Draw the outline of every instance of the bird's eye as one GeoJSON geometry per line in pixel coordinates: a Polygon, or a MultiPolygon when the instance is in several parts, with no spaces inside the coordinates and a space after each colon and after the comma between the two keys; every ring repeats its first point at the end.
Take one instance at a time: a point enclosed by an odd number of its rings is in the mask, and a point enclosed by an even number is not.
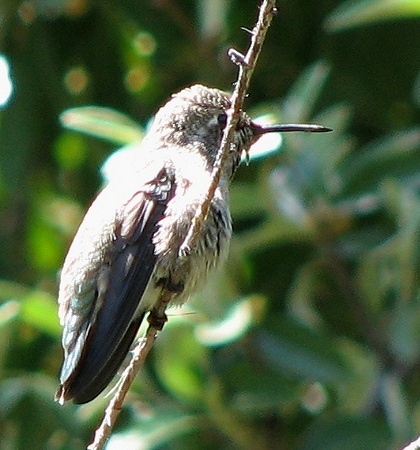
{"type": "Polygon", "coordinates": [[[226,113],[222,113],[218,116],[217,120],[221,130],[224,130],[225,126],[226,128],[227,119],[227,115],[226,113]]]}

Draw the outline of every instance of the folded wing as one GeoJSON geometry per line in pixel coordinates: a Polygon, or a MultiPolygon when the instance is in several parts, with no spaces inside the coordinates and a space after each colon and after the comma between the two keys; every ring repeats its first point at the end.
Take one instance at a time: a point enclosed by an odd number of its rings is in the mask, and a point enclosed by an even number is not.
{"type": "MultiPolygon", "coordinates": [[[[96,264],[93,278],[94,283],[84,283],[89,286],[76,286],[75,291],[88,290],[89,310],[81,315],[80,298],[67,298],[65,306],[60,306],[65,312],[63,342],[65,357],[60,378],[61,384],[56,397],[61,403],[73,397],[74,403],[85,403],[96,397],[110,382],[127,354],[144,316],[150,306],[142,303],[142,298],[151,277],[156,261],[153,242],[153,236],[175,191],[174,176],[168,169],[164,169],[151,181],[135,191],[116,213],[114,226],[105,228],[113,235],[102,239],[108,249],[100,254],[104,259],[103,264],[96,264]],[[91,284],[94,288],[89,291],[91,284]]],[[[84,231],[82,225],[78,233],[84,231]]],[[[86,272],[92,268],[85,267],[86,272]]]]}

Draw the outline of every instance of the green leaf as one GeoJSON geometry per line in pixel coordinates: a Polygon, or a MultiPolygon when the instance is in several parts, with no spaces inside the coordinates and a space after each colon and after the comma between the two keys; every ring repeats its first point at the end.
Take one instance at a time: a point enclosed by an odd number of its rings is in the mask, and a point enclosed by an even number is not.
{"type": "Polygon", "coordinates": [[[182,435],[192,432],[203,426],[203,420],[198,416],[190,415],[178,410],[169,411],[161,409],[148,417],[143,417],[137,423],[121,432],[117,432],[112,434],[106,446],[107,450],[132,449],[138,449],[141,442],[141,450],[150,450],[158,448],[182,435]]]}
{"type": "MultiPolygon", "coordinates": [[[[397,309],[403,314],[398,320],[404,320],[404,311],[410,305],[417,305],[418,283],[420,240],[420,200],[418,196],[416,187],[393,181],[390,181],[382,184],[382,191],[388,213],[392,215],[396,225],[396,231],[389,238],[389,233],[374,247],[364,253],[360,261],[358,273],[358,285],[365,298],[365,303],[369,305],[373,312],[380,313],[392,300],[395,312],[398,318],[397,309]]],[[[406,356],[401,355],[403,359],[410,354],[413,358],[412,350],[408,346],[406,356]]],[[[416,325],[407,323],[405,332],[410,333],[410,328],[416,325]]]]}
{"type": "Polygon", "coordinates": [[[387,448],[388,441],[390,434],[388,429],[385,424],[368,418],[341,417],[336,416],[323,419],[314,422],[305,435],[304,441],[298,450],[382,450],[387,448]]]}
{"type": "Polygon", "coordinates": [[[16,282],[5,280],[0,280],[0,301],[19,298],[27,294],[30,292],[30,288],[23,284],[16,282]]]}
{"type": "Polygon", "coordinates": [[[397,374],[386,374],[381,381],[381,400],[382,400],[388,424],[393,433],[394,440],[399,448],[411,438],[412,427],[405,388],[403,380],[397,374]]]}
{"type": "Polygon", "coordinates": [[[55,157],[58,163],[63,169],[72,170],[80,168],[85,161],[89,151],[86,139],[80,135],[70,131],[63,131],[55,142],[54,149],[55,157]]]}
{"type": "MultiPolygon", "coordinates": [[[[280,212],[283,219],[289,221],[294,230],[306,235],[313,230],[313,226],[310,207],[307,203],[304,193],[306,185],[312,179],[311,166],[309,159],[292,166],[280,166],[270,173],[269,182],[270,192],[277,207],[280,212]],[[301,173],[305,174],[298,179],[301,173]]],[[[277,233],[279,236],[281,228],[279,225],[278,217],[273,217],[273,221],[277,223],[279,230],[277,233]]]]}
{"type": "Polygon", "coordinates": [[[332,132],[323,134],[323,137],[312,136],[312,139],[307,141],[305,148],[307,155],[311,156],[311,160],[317,161],[316,167],[320,173],[323,186],[327,186],[332,192],[334,184],[339,184],[341,180],[337,180],[338,174],[335,172],[338,166],[354,147],[354,143],[345,132],[348,127],[351,117],[351,112],[349,107],[344,104],[337,104],[323,111],[314,118],[315,123],[316,122],[332,128],[332,132]]]}
{"type": "Polygon", "coordinates": [[[302,72],[289,91],[284,101],[284,117],[281,119],[290,122],[304,122],[310,119],[313,108],[318,99],[325,84],[329,76],[330,68],[328,64],[324,61],[318,61],[302,72]]]}
{"type": "MultiPolygon", "coordinates": [[[[19,311],[19,302],[14,300],[9,301],[0,303],[0,373],[3,373],[7,363],[8,355],[13,338],[13,325],[14,320],[18,317],[19,311]]],[[[0,413],[0,423],[1,421],[1,411],[0,413]]]]}
{"type": "Polygon", "coordinates": [[[391,177],[404,178],[411,177],[419,173],[420,167],[420,159],[419,155],[420,147],[420,128],[413,128],[413,129],[391,135],[369,144],[360,150],[357,155],[344,164],[341,171],[344,188],[346,192],[358,193],[368,191],[373,191],[377,189],[382,179],[391,177]]]}
{"type": "Polygon", "coordinates": [[[253,218],[255,218],[264,214],[269,206],[263,197],[253,183],[238,182],[233,184],[231,190],[232,215],[238,220],[253,218]]]}
{"type": "Polygon", "coordinates": [[[248,331],[254,320],[255,307],[255,303],[261,303],[259,298],[252,297],[235,302],[222,321],[215,322],[217,321],[196,325],[195,334],[198,340],[205,345],[212,346],[225,345],[240,338],[242,336],[248,331]]]}
{"type": "Polygon", "coordinates": [[[301,267],[297,272],[294,278],[294,281],[289,290],[287,301],[289,313],[298,321],[305,324],[309,327],[317,328],[323,324],[323,318],[316,309],[314,292],[317,284],[317,280],[319,271],[319,267],[317,263],[311,261],[301,267]]]}
{"type": "Polygon", "coordinates": [[[317,114],[315,118],[316,122],[328,127],[332,128],[332,132],[323,134],[323,138],[337,138],[340,134],[345,132],[350,124],[352,116],[352,111],[349,105],[342,103],[338,103],[324,110],[317,114]]]}
{"type": "Polygon", "coordinates": [[[276,322],[274,329],[267,329],[256,334],[254,342],[256,350],[265,362],[282,373],[305,380],[333,383],[342,383],[346,377],[346,368],[343,361],[335,349],[334,345],[329,337],[317,334],[287,317],[276,322]]]}
{"type": "Polygon", "coordinates": [[[347,338],[341,338],[337,343],[337,348],[344,359],[346,366],[350,368],[347,372],[348,376],[345,382],[337,392],[337,399],[340,406],[340,410],[356,416],[362,411],[371,400],[372,394],[377,388],[379,379],[381,375],[381,367],[377,357],[373,350],[364,344],[347,338]]]}
{"type": "MultiPolygon", "coordinates": [[[[292,404],[297,404],[302,396],[302,382],[298,380],[294,380],[281,374],[274,368],[243,357],[241,360],[231,362],[223,373],[221,373],[226,392],[231,400],[230,404],[236,411],[249,416],[259,416],[266,412],[284,408],[292,404]]],[[[222,362],[226,365],[226,360],[222,362]]]]}
{"type": "Polygon", "coordinates": [[[182,320],[174,320],[174,317],[165,328],[164,332],[159,335],[159,339],[155,343],[154,364],[160,380],[172,394],[184,401],[195,403],[200,402],[206,394],[207,390],[208,360],[207,349],[195,340],[192,325],[182,320]]]}
{"type": "Polygon", "coordinates": [[[400,306],[391,317],[389,344],[394,354],[397,356],[398,360],[405,364],[415,363],[418,359],[420,354],[419,341],[420,343],[420,305],[411,305],[407,306],[400,306]]]}
{"type": "Polygon", "coordinates": [[[48,334],[55,338],[59,337],[61,333],[61,327],[58,320],[57,309],[57,304],[55,298],[49,294],[43,291],[35,291],[24,297],[21,302],[21,317],[23,321],[48,334]]]}
{"type": "Polygon", "coordinates": [[[360,292],[363,296],[365,305],[375,314],[380,314],[383,310],[389,297],[394,290],[395,286],[395,282],[396,270],[388,270],[391,265],[395,268],[396,254],[398,251],[398,241],[395,239],[390,239],[363,254],[358,268],[356,281],[360,292]]]}
{"type": "Polygon", "coordinates": [[[85,447],[82,443],[82,436],[80,423],[75,414],[75,409],[70,407],[63,408],[53,401],[53,397],[56,383],[45,376],[27,374],[21,377],[15,377],[0,381],[0,400],[1,424],[9,424],[3,428],[0,437],[0,449],[12,448],[16,450],[50,448],[47,443],[56,442],[51,448],[58,449],[80,450],[85,447]]]}
{"type": "MultiPolygon", "coordinates": [[[[14,300],[10,300],[12,301],[8,301],[0,303],[0,327],[8,323],[16,317],[18,316],[20,310],[20,306],[18,302],[14,300]]],[[[1,355],[1,351],[0,349],[0,353],[1,355]]]]}
{"type": "Polygon", "coordinates": [[[140,125],[125,115],[114,110],[108,108],[92,106],[72,108],[63,112],[60,117],[60,121],[64,127],[106,140],[119,145],[124,145],[143,140],[143,134],[140,125]]]}
{"type": "Polygon", "coordinates": [[[327,18],[324,25],[327,30],[331,32],[335,32],[359,26],[380,22],[399,19],[405,19],[420,16],[420,2],[416,0],[351,0],[340,4],[327,18]]]}

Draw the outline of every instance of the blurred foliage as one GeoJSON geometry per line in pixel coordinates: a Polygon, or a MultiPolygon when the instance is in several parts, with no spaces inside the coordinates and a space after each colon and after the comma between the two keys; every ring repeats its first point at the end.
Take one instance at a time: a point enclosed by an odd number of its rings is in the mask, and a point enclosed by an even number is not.
{"type": "MultiPolygon", "coordinates": [[[[281,122],[314,121],[334,128],[334,133],[323,135],[290,134],[283,136],[281,150],[240,169],[231,190],[235,235],[228,264],[183,310],[170,310],[171,316],[146,365],[137,378],[107,449],[146,449],[398,449],[413,438],[420,428],[420,300],[419,291],[420,259],[420,36],[418,0],[347,1],[278,1],[280,14],[272,24],[252,85],[247,109],[253,117],[266,116],[281,122]]],[[[69,244],[91,198],[102,183],[99,168],[117,144],[132,144],[112,157],[102,169],[106,176],[132,151],[156,108],[173,92],[197,81],[228,89],[237,72],[226,56],[228,46],[245,49],[249,38],[239,27],[252,27],[257,13],[257,0],[1,0],[0,5],[0,52],[9,62],[14,94],[0,111],[0,449],[84,449],[107,401],[103,396],[88,405],[59,407],[53,400],[61,361],[60,332],[56,311],[57,274],[69,244]]]]}

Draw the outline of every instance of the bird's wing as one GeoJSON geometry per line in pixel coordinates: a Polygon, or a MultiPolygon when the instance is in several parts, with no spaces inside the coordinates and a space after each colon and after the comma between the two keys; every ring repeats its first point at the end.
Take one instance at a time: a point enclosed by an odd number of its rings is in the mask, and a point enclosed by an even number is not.
{"type": "MultiPolygon", "coordinates": [[[[63,342],[65,357],[60,377],[61,384],[56,397],[61,403],[71,398],[77,403],[85,403],[96,397],[107,385],[114,376],[126,355],[149,305],[141,305],[142,297],[148,284],[156,262],[153,240],[159,222],[164,216],[167,205],[173,196],[175,189],[174,174],[168,169],[162,169],[154,179],[135,191],[114,216],[115,225],[105,228],[107,236],[91,236],[96,240],[96,249],[93,253],[93,274],[88,260],[82,264],[85,274],[80,275],[80,269],[73,267],[70,273],[75,273],[83,282],[70,288],[70,297],[60,301],[61,318],[64,323],[63,342]],[[106,248],[98,253],[97,248],[101,245],[106,248]],[[81,300],[80,291],[85,295],[81,300]]],[[[89,250],[81,249],[82,254],[89,254],[89,250]]],[[[84,232],[83,223],[77,234],[84,232]]],[[[77,260],[69,265],[77,266],[77,260]]],[[[82,239],[87,247],[90,243],[82,239]]],[[[72,279],[66,283],[75,283],[72,279]]]]}

